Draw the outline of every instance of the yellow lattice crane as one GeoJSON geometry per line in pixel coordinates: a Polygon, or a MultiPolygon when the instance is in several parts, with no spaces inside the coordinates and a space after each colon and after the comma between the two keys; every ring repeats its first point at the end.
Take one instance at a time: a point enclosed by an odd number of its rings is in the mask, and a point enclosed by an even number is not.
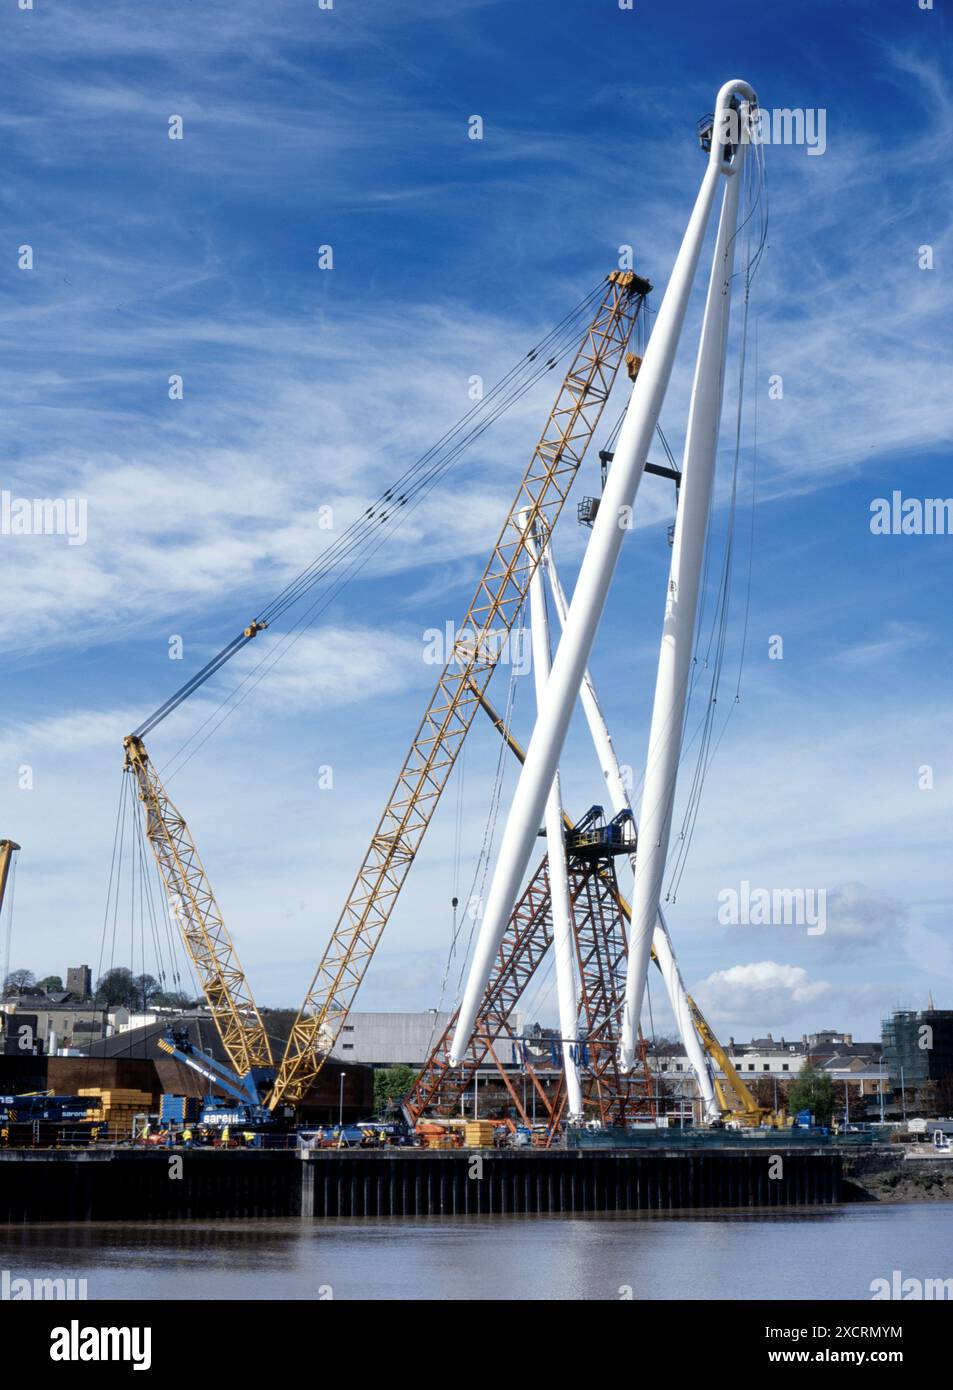
{"type": "Polygon", "coordinates": [[[742,1079],[693,998],[686,996],[695,1026],[706,1052],[722,1073],[713,1072],[713,1083],[723,1119],[747,1127],[766,1125],[781,1127],[787,1122],[784,1112],[760,1105],[742,1079]]]}
{"type": "MultiPolygon", "coordinates": [[[[606,277],[594,314],[577,349],[472,600],[354,884],[295,1021],[267,1104],[299,1103],[315,1080],[348,1012],[431,819],[478,706],[524,600],[537,561],[526,541],[531,532],[546,541],[559,515],[612,388],[650,284],[633,272],[615,270],[606,277]]],[[[232,1065],[240,1075],[274,1064],[265,1030],[185,820],[171,802],[146,751],[143,738],[304,591],[297,581],[124,741],[127,769],[134,774],[146,813],[146,833],[158,865],[168,900],[232,1065]]],[[[408,500],[395,486],[361,520],[383,521],[408,500]]]]}
{"type": "Polygon", "coordinates": [[[2,839],[0,843],[0,911],[2,911],[3,904],[14,853],[20,850],[21,846],[9,839],[2,839]]]}
{"type": "Polygon", "coordinates": [[[289,1037],[269,1103],[299,1102],[315,1080],[350,1008],[415,857],[500,654],[502,638],[515,624],[537,562],[530,540],[543,549],[562,508],[613,385],[640,308],[651,286],[631,271],[609,274],[601,302],[569,369],[458,632],[457,641],[438,682],[289,1037]]]}
{"type": "Polygon", "coordinates": [[[274,1063],[266,1031],[185,820],[169,798],[139,736],[129,735],[124,741],[127,768],[135,777],[146,814],[146,835],[153,850],[171,911],[195,969],[213,1020],[233,1068],[243,1077],[254,1067],[271,1068],[274,1063]]]}

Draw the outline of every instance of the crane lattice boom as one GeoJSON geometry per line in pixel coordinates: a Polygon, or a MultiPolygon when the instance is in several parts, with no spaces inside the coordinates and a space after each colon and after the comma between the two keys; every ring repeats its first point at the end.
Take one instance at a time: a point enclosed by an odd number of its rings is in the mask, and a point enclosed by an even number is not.
{"type": "Polygon", "coordinates": [[[146,812],[146,835],[150,841],[172,912],[198,976],[214,1022],[234,1070],[244,1076],[254,1067],[274,1067],[268,1037],[186,822],[170,800],[140,738],[132,734],[125,739],[126,767],[134,773],[146,812]]]}
{"type": "Polygon", "coordinates": [[[558,517],[611,390],[649,284],[629,270],[610,273],[600,304],[570,367],[463,622],[458,640],[444,669],[291,1032],[269,1104],[300,1101],[314,1081],[346,1017],[432,817],[500,653],[502,636],[515,624],[537,562],[527,540],[534,535],[541,551],[558,517]]]}

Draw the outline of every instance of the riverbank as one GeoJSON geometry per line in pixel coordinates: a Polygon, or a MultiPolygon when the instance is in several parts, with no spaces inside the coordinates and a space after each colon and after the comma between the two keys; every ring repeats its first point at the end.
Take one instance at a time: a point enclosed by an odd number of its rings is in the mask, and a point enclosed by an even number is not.
{"type": "Polygon", "coordinates": [[[844,1158],[842,1200],[849,1202],[900,1202],[953,1201],[953,1160],[928,1157],[906,1160],[907,1146],[880,1146],[872,1150],[852,1153],[844,1158]]]}

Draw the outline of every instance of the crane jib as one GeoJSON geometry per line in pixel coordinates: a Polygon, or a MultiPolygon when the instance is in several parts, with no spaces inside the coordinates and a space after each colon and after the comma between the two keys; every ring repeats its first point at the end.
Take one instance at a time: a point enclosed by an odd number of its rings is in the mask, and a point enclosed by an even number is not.
{"type": "MultiPolygon", "coordinates": [[[[283,1100],[297,1101],[310,1089],[357,990],[452,768],[498,659],[480,640],[492,627],[509,630],[517,620],[536,563],[526,537],[534,527],[545,541],[558,517],[601,416],[650,284],[630,271],[615,271],[582,304],[587,318],[597,307],[576,344],[573,358],[461,628],[477,634],[471,648],[458,641],[442,675],[339,922],[295,1022],[267,1105],[273,1109],[283,1100]]],[[[198,973],[225,1049],[238,1076],[271,1063],[270,1043],[184,818],[171,803],[141,740],[283,611],[279,598],[155,711],[126,742],[127,768],[134,772],[148,815],[147,833],[177,925],[198,973]]],[[[333,546],[290,587],[289,601],[294,601],[339,563],[341,551],[333,546]]],[[[349,529],[344,551],[368,534],[363,518],[349,529]]],[[[576,310],[562,326],[577,334],[576,310]]]]}
{"type": "Polygon", "coordinates": [[[538,531],[543,546],[559,516],[606,403],[650,283],[631,271],[612,271],[607,278],[603,296],[570,365],[466,615],[457,630],[478,634],[473,644],[456,643],[444,669],[292,1030],[268,1105],[300,1100],[315,1080],[351,1006],[432,817],[496,664],[481,648],[479,637],[493,627],[511,629],[521,608],[537,563],[527,538],[538,531]]]}
{"type": "Polygon", "coordinates": [[[213,675],[265,625],[256,623],[251,624],[198,672],[193,676],[146,720],[134,732],[134,737],[144,737],[149,733],[213,675]]]}

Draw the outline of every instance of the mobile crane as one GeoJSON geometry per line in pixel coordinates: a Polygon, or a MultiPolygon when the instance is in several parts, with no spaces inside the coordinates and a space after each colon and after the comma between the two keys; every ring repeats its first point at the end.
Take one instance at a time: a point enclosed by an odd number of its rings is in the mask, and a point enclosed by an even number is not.
{"type": "MultiPolygon", "coordinates": [[[[484,695],[501,643],[484,640],[513,625],[537,560],[525,537],[531,530],[537,545],[552,529],[598,420],[648,284],[616,272],[570,369],[459,632],[476,635],[458,641],[441,676],[334,933],[297,1018],[282,1062],[276,1067],[265,1028],[184,818],[172,803],[146,751],[141,730],[125,738],[126,768],[134,774],[146,813],[146,829],[175,921],[196,969],[214,1021],[231,1064],[230,1070],[180,1035],[162,1040],[160,1046],[225,1092],[250,1120],[301,1101],[320,1071],[365,972],[478,706],[492,711],[484,695]]],[[[693,1021],[706,1053],[720,1068],[725,1079],[713,1078],[723,1118],[754,1125],[767,1118],[734,1069],[694,1001],[689,999],[693,1021]]],[[[237,650],[268,626],[257,619],[244,628],[237,650]]],[[[497,716],[490,714],[515,752],[519,748],[497,716]]],[[[155,716],[141,728],[152,729],[155,716]]]]}
{"type": "Polygon", "coordinates": [[[187,1028],[170,1028],[165,1036],[158,1040],[158,1048],[205,1079],[210,1085],[224,1091],[229,1100],[224,1102],[214,1097],[211,1091],[200,1117],[201,1123],[218,1126],[239,1125],[269,1128],[279,1121],[292,1119],[291,1107],[282,1107],[280,1116],[264,1104],[274,1078],[274,1067],[253,1067],[242,1075],[191,1042],[187,1028]]]}
{"type": "MultiPolygon", "coordinates": [[[[547,538],[556,522],[600,418],[651,284],[631,271],[614,270],[606,277],[592,318],[577,349],[458,633],[473,635],[473,641],[458,640],[447,661],[338,922],[299,1012],[269,1093],[257,1093],[269,1110],[300,1102],[311,1088],[343,1023],[434,812],[502,649],[501,639],[516,622],[538,560],[527,540],[531,530],[547,538]]],[[[146,829],[172,913],[208,1001],[213,1019],[238,1079],[259,1068],[263,1088],[274,1061],[265,1029],[185,820],[168,797],[145,747],[144,737],[269,624],[271,611],[282,611],[293,585],[124,740],[126,770],[134,774],[146,815],[146,829]]],[[[407,499],[394,487],[364,515],[374,519],[407,499]]]]}

